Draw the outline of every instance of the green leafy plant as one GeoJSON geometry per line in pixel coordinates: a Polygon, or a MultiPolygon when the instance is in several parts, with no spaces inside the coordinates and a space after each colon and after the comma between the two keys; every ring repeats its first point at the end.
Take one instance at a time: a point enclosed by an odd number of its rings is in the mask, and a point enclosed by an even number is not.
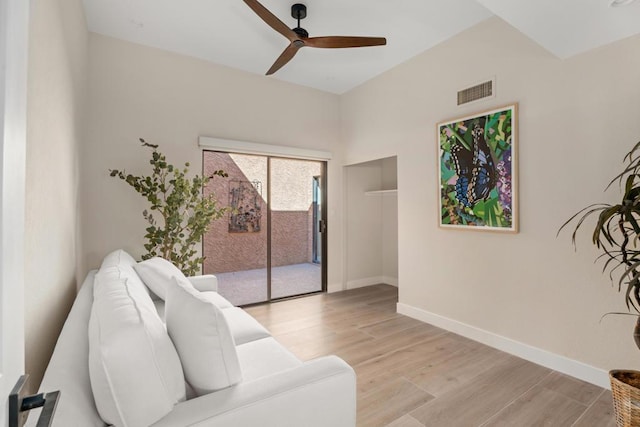
{"type": "Polygon", "coordinates": [[[195,247],[207,231],[212,221],[226,214],[227,208],[219,206],[213,194],[205,196],[204,190],[208,182],[215,176],[224,177],[228,176],[223,170],[217,170],[210,176],[187,178],[189,163],[185,163],[185,167],[181,169],[168,163],[165,156],[158,151],[158,145],[150,144],[141,138],[141,145],[152,150],[150,163],[152,167],[151,175],[136,176],[117,169],[110,170],[110,176],[123,180],[150,203],[150,208],[143,211],[143,216],[149,224],[146,230],[144,247],[148,252],[141,257],[147,259],[158,256],[170,261],[186,275],[191,276],[200,272],[204,257],[199,256],[195,247]]]}
{"type": "MultiPolygon", "coordinates": [[[[618,182],[623,190],[622,199],[618,204],[599,203],[590,205],[579,211],[562,225],[558,233],[570,223],[577,220],[572,236],[572,241],[575,248],[577,232],[588,218],[597,215],[597,221],[592,234],[592,243],[603,252],[597,259],[604,259],[603,273],[609,271],[609,277],[617,287],[619,292],[624,291],[628,313],[614,313],[638,316],[640,312],[640,249],[639,245],[640,227],[640,144],[639,141],[624,158],[624,169],[608,185],[605,190],[609,189],[614,183],[618,182]]],[[[638,317],[634,336],[636,343],[640,349],[640,317],[638,317]]]]}

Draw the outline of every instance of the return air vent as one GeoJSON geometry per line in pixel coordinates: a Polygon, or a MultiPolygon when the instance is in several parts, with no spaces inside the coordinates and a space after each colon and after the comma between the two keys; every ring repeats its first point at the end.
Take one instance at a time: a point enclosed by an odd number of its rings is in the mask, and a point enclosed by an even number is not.
{"type": "Polygon", "coordinates": [[[457,104],[462,105],[485,98],[494,97],[495,78],[465,89],[458,91],[457,96],[457,104]]]}

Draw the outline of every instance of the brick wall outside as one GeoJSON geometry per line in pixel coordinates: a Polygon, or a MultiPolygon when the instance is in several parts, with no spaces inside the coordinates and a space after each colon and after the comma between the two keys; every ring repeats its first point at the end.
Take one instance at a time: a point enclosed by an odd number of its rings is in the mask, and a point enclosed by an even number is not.
{"type": "MultiPolygon", "coordinates": [[[[209,175],[219,168],[230,174],[228,178],[214,177],[205,193],[213,192],[222,206],[228,206],[232,180],[249,181],[260,181],[262,185],[262,197],[258,198],[262,216],[260,231],[254,232],[229,232],[229,214],[213,223],[204,239],[203,252],[206,258],[204,264],[204,273],[220,273],[265,268],[267,261],[267,205],[264,199],[267,194],[266,169],[266,158],[258,156],[245,156],[222,153],[204,152],[204,173],[209,175]]],[[[281,208],[272,212],[272,267],[311,262],[312,255],[313,235],[312,229],[311,176],[319,174],[319,164],[314,162],[285,161],[278,158],[278,162],[272,161],[272,168],[277,167],[279,171],[271,173],[274,177],[272,185],[274,209],[281,208]],[[301,180],[308,181],[309,191],[305,189],[306,183],[286,184],[297,175],[302,175],[301,180]],[[284,210],[292,207],[297,210],[284,210]]]]}

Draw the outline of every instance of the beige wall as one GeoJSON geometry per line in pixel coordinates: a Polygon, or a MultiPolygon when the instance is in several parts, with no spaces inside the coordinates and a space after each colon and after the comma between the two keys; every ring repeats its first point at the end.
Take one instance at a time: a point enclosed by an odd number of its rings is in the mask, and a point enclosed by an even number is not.
{"type": "Polygon", "coordinates": [[[82,201],[84,270],[96,267],[107,252],[121,247],[137,257],[143,252],[143,235],[145,223],[140,212],[146,207],[141,197],[125,184],[108,176],[108,168],[122,168],[136,174],[148,171],[148,153],[137,145],[139,136],[157,144],[174,164],[190,161],[194,170],[199,170],[203,156],[197,145],[199,135],[331,151],[335,157],[329,164],[329,247],[328,282],[331,289],[341,288],[342,276],[342,216],[340,204],[342,197],[341,181],[342,147],[340,143],[339,100],[337,96],[212,64],[203,61],[92,34],[90,54],[90,95],[88,136],[83,148],[82,201]]]}
{"type": "MultiPolygon", "coordinates": [[[[382,199],[382,269],[384,281],[386,283],[398,286],[398,209],[397,193],[386,193],[380,196],[382,199]]],[[[397,158],[394,157],[382,159],[382,189],[397,189],[397,158]]]]}
{"type": "Polygon", "coordinates": [[[345,187],[346,201],[345,205],[346,233],[346,280],[348,288],[357,287],[379,283],[383,275],[383,243],[382,236],[383,224],[382,195],[368,195],[364,192],[382,189],[382,170],[380,160],[345,167],[345,187]]]}
{"type": "Polygon", "coordinates": [[[565,60],[559,60],[496,17],[492,18],[342,96],[342,120],[347,162],[352,163],[398,155],[399,263],[400,303],[604,369],[617,367],[640,368],[640,358],[631,338],[633,318],[612,315],[599,322],[602,314],[612,311],[624,311],[623,296],[617,293],[593,262],[597,252],[590,246],[587,229],[580,235],[578,253],[574,253],[568,233],[556,238],[557,228],[577,210],[595,201],[616,201],[616,190],[603,195],[604,186],[619,171],[623,156],[640,137],[640,84],[640,36],[565,60]],[[514,235],[438,229],[436,122],[512,102],[519,102],[520,202],[520,233],[514,235]],[[465,107],[456,107],[456,90],[495,75],[497,80],[497,98],[465,107]]]}
{"type": "Polygon", "coordinates": [[[32,0],[30,39],[28,86],[26,207],[25,218],[25,317],[26,372],[31,375],[31,388],[38,386],[58,335],[75,295],[76,287],[76,262],[79,252],[78,199],[79,170],[78,149],[82,141],[86,107],[86,81],[88,57],[88,34],[81,0],[32,0]]]}

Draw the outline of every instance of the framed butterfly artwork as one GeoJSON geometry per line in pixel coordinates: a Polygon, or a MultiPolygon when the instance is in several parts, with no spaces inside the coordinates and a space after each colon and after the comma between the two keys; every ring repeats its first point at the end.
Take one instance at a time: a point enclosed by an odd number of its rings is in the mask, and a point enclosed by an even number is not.
{"type": "Polygon", "coordinates": [[[518,229],[517,180],[517,103],[465,117],[437,124],[439,151],[439,206],[440,214],[439,225],[443,228],[507,232],[516,233],[518,229]]]}

